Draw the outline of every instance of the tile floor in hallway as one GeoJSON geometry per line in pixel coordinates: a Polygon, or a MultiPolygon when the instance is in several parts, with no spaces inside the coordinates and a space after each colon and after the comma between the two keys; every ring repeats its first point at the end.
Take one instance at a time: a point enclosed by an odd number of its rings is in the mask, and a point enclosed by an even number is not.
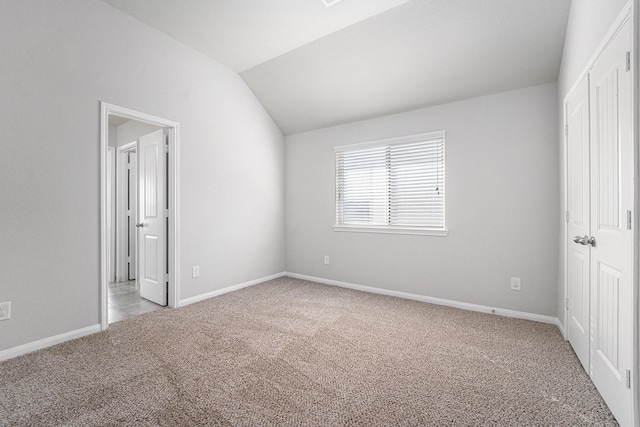
{"type": "Polygon", "coordinates": [[[165,308],[152,302],[140,297],[140,293],[135,281],[110,283],[108,287],[108,317],[109,323],[113,323],[122,320],[145,313],[165,308]]]}

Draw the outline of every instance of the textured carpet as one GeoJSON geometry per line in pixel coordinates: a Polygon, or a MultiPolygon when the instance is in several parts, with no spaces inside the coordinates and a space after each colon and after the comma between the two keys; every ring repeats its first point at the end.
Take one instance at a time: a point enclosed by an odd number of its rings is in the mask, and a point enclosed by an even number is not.
{"type": "Polygon", "coordinates": [[[157,311],[111,325],[110,330],[0,363],[0,426],[64,425],[69,426],[161,425],[354,426],[498,425],[502,426],[617,425],[610,412],[555,326],[476,313],[285,278],[281,278],[179,309],[157,311]]]}

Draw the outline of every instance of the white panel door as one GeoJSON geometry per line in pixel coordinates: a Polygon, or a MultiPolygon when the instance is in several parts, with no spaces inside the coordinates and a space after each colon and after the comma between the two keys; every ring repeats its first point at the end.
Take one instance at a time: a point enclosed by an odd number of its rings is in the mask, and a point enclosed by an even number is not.
{"type": "Polygon", "coordinates": [[[167,305],[167,285],[165,277],[166,267],[166,232],[165,207],[166,201],[165,158],[164,134],[163,130],[158,130],[140,138],[138,148],[138,244],[138,279],[140,286],[140,296],[161,305],[167,305]]]}
{"type": "Polygon", "coordinates": [[[568,339],[585,370],[589,372],[589,342],[590,254],[590,245],[574,241],[576,237],[590,236],[590,156],[589,89],[589,81],[587,75],[581,82],[566,103],[568,166],[567,164],[568,187],[567,195],[569,215],[568,232],[569,236],[567,260],[568,272],[568,318],[567,331],[568,339]]]}
{"type": "Polygon", "coordinates": [[[631,72],[627,70],[627,54],[631,49],[631,25],[627,22],[596,61],[590,74],[591,130],[591,234],[595,239],[595,244],[591,249],[591,306],[590,310],[591,328],[590,369],[591,378],[620,424],[631,425],[633,419],[632,406],[632,394],[627,381],[627,371],[632,369],[632,315],[633,281],[632,277],[633,235],[627,224],[627,213],[633,210],[633,175],[634,159],[632,125],[632,101],[631,72]]]}

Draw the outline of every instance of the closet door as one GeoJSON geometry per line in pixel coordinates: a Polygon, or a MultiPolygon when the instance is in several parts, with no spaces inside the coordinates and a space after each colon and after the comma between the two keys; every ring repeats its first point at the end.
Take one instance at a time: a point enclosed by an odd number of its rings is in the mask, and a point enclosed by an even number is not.
{"type": "Polygon", "coordinates": [[[584,236],[590,236],[590,130],[589,103],[589,79],[586,75],[568,100],[565,107],[567,128],[567,143],[568,209],[569,213],[568,228],[568,251],[567,255],[568,271],[568,307],[567,337],[585,370],[589,373],[589,351],[590,269],[590,244],[582,244],[584,236]]]}
{"type": "Polygon", "coordinates": [[[591,249],[591,298],[590,317],[591,321],[590,370],[591,378],[621,425],[630,425],[633,419],[630,383],[630,375],[632,364],[632,317],[633,280],[632,276],[633,236],[631,229],[633,202],[633,171],[634,159],[632,125],[632,98],[631,73],[627,64],[627,57],[631,44],[631,27],[628,21],[620,30],[595,63],[590,74],[591,130],[591,234],[594,240],[591,249]]]}

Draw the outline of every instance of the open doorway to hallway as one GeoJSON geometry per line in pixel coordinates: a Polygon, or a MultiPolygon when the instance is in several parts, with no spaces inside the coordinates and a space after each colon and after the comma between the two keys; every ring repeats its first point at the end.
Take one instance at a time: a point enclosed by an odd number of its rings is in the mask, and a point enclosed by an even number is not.
{"type": "Polygon", "coordinates": [[[165,137],[166,133],[162,127],[110,114],[108,132],[108,148],[109,158],[108,183],[109,225],[110,231],[108,265],[108,322],[112,323],[145,313],[159,309],[166,305],[167,299],[165,295],[159,298],[149,294],[148,289],[141,289],[140,271],[149,270],[149,266],[141,265],[145,262],[156,263],[160,261],[158,272],[152,271],[151,276],[162,276],[154,285],[163,287],[160,292],[167,293],[165,277],[167,272],[166,259],[166,214],[167,202],[166,191],[167,185],[165,137]],[[139,245],[139,237],[143,234],[144,222],[140,217],[151,206],[156,212],[147,212],[163,223],[152,237],[156,247],[151,249],[160,252],[140,259],[139,253],[149,252],[149,245],[143,249],[139,245]],[[148,152],[149,139],[155,143],[146,157],[138,158],[142,143],[146,143],[148,152]],[[139,161],[146,162],[140,169],[139,161]],[[146,175],[139,175],[141,169],[146,175]],[[145,205],[141,209],[141,200],[145,205]]]}
{"type": "Polygon", "coordinates": [[[101,325],[103,330],[111,323],[168,306],[177,307],[178,275],[177,261],[178,185],[178,123],[101,102],[101,151],[102,157],[101,192],[102,196],[101,223],[102,248],[101,309],[101,325]]]}

